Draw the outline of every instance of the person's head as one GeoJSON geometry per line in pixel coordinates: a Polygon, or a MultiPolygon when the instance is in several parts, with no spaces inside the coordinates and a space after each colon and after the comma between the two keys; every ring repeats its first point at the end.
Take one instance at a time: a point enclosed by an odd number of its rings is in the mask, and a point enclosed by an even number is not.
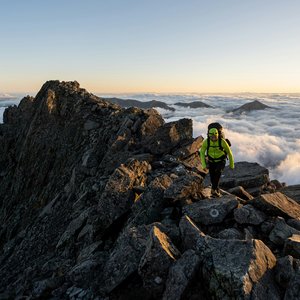
{"type": "Polygon", "coordinates": [[[218,139],[218,130],[216,128],[212,128],[210,129],[208,134],[210,139],[213,141],[217,141],[218,139]]]}

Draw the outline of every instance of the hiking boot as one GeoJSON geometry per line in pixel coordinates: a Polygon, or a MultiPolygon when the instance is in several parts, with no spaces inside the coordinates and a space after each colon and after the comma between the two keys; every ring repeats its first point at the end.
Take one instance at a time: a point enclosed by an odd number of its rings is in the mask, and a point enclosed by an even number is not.
{"type": "Polygon", "coordinates": [[[211,195],[214,197],[221,197],[221,194],[219,189],[214,189],[216,190],[212,189],[211,191],[211,195]]]}

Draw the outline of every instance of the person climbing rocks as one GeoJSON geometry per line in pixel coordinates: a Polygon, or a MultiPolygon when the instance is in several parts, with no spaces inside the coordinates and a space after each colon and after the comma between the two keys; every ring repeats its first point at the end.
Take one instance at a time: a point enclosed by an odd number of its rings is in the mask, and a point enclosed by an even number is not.
{"type": "MultiPolygon", "coordinates": [[[[231,169],[234,169],[234,160],[232,152],[230,148],[230,142],[225,140],[220,133],[220,129],[214,128],[210,128],[209,125],[208,136],[204,141],[199,151],[200,155],[201,163],[206,173],[209,171],[211,183],[211,195],[215,197],[220,197],[221,193],[219,187],[219,183],[221,175],[225,167],[227,156],[229,159],[229,165],[231,169]]],[[[218,122],[213,124],[218,124],[221,126],[218,122]]]]}

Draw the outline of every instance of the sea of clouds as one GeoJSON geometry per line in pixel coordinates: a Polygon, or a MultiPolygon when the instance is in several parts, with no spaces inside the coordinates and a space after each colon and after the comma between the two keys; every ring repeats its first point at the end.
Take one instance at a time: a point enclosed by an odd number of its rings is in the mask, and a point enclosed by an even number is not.
{"type": "MultiPolygon", "coordinates": [[[[175,121],[182,118],[191,118],[193,121],[193,133],[194,137],[201,136],[206,137],[208,124],[212,122],[220,122],[225,129],[226,137],[229,138],[232,144],[232,151],[236,162],[243,161],[256,162],[269,169],[271,179],[277,179],[290,185],[295,184],[300,184],[300,122],[299,118],[300,112],[300,94],[246,94],[232,95],[174,94],[138,94],[98,95],[108,97],[116,97],[124,99],[134,99],[142,101],[146,101],[155,100],[162,101],[175,108],[174,112],[167,110],[157,108],[167,122],[175,121]],[[255,100],[257,100],[271,107],[271,109],[262,110],[241,114],[236,114],[227,112],[255,100]],[[183,102],[187,103],[200,100],[214,108],[204,108],[192,109],[173,105],[177,102],[183,102]]],[[[0,101],[0,121],[2,124],[2,115],[5,108],[20,101],[8,99],[0,101]]]]}
{"type": "Polygon", "coordinates": [[[300,184],[300,94],[254,94],[245,93],[241,94],[225,95],[181,94],[173,95],[161,94],[145,94],[109,95],[127,99],[134,99],[142,101],[158,100],[166,103],[177,110],[174,112],[158,108],[157,109],[168,123],[183,118],[191,118],[193,121],[193,133],[194,137],[201,136],[206,137],[208,124],[214,122],[220,122],[225,129],[226,137],[229,138],[232,144],[232,151],[236,162],[243,161],[256,162],[269,169],[271,179],[277,179],[288,184],[300,184]],[[248,113],[237,114],[227,112],[238,107],[258,99],[262,103],[271,107],[271,109],[253,111],[248,113]],[[192,109],[173,105],[177,102],[187,102],[200,101],[214,107],[212,108],[204,108],[192,109]]]}

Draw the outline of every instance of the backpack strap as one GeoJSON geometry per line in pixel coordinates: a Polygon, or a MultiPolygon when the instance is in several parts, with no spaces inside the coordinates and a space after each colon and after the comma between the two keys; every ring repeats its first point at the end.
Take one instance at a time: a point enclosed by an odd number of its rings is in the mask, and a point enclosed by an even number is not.
{"type": "Polygon", "coordinates": [[[215,158],[217,159],[211,157],[208,152],[209,151],[210,143],[210,139],[208,135],[207,142],[207,147],[206,152],[207,150],[207,156],[209,160],[209,161],[213,161],[217,160],[217,161],[221,160],[225,160],[228,159],[227,154],[223,147],[222,146],[222,139],[219,135],[218,141],[218,145],[220,150],[224,152],[224,155],[218,158],[215,158]]]}

